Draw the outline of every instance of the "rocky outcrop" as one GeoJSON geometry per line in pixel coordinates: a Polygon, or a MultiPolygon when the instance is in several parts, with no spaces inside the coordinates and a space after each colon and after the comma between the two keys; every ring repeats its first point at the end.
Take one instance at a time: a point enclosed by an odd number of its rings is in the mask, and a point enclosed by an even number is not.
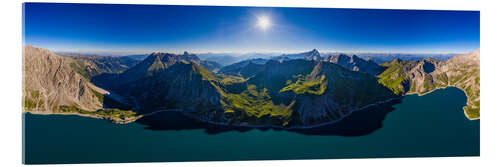
{"type": "Polygon", "coordinates": [[[323,58],[320,55],[319,51],[317,49],[313,49],[312,51],[305,53],[304,59],[305,58],[306,60],[319,61],[323,58]]]}
{"type": "Polygon", "coordinates": [[[363,59],[355,55],[350,56],[343,54],[339,54],[341,55],[329,56],[323,60],[324,61],[340,65],[341,66],[352,71],[357,71],[364,72],[368,73],[372,75],[377,75],[384,71],[384,68],[381,66],[372,61],[363,59]]]}
{"type": "Polygon", "coordinates": [[[23,56],[24,60],[23,65],[23,89],[24,111],[46,113],[64,112],[72,110],[82,110],[92,112],[102,107],[102,94],[106,94],[107,92],[95,86],[82,76],[73,70],[70,66],[72,59],[54,54],[48,50],[25,45],[23,49],[23,56]]]}

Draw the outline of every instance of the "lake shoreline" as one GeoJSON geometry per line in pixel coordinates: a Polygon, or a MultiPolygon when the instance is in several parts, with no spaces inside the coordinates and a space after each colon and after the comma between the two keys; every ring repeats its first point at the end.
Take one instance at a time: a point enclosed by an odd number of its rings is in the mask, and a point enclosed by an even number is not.
{"type": "MultiPolygon", "coordinates": [[[[22,111],[27,112],[34,114],[47,115],[74,115],[98,119],[104,119],[116,124],[126,124],[134,122],[144,117],[151,116],[163,112],[178,112],[183,115],[189,118],[202,122],[220,126],[235,127],[260,128],[268,128],[288,130],[299,129],[307,129],[316,128],[333,124],[341,121],[350,115],[354,112],[366,109],[375,106],[391,102],[395,100],[400,100],[409,95],[414,95],[423,96],[433,92],[437,90],[451,88],[451,87],[456,88],[460,90],[465,93],[468,100],[469,96],[461,89],[455,86],[448,85],[444,87],[440,87],[424,93],[419,93],[415,92],[407,93],[403,96],[397,97],[367,105],[355,110],[351,111],[347,114],[336,120],[331,121],[318,124],[314,125],[302,126],[295,126],[285,127],[274,125],[267,124],[263,125],[258,125],[230,124],[223,122],[218,122],[207,120],[199,119],[195,116],[185,113],[178,109],[171,109],[159,111],[155,111],[150,113],[138,115],[139,116],[123,119],[117,119],[110,117],[105,117],[97,115],[76,113],[59,113],[36,111],[22,111]]],[[[478,120],[481,118],[470,118],[464,109],[467,105],[461,108],[462,109],[467,119],[472,121],[474,120],[478,120]]]]}
{"type": "Polygon", "coordinates": [[[91,118],[98,119],[102,119],[107,120],[113,123],[118,124],[126,124],[134,122],[139,119],[142,118],[142,115],[141,115],[134,117],[123,119],[117,119],[112,117],[108,117],[102,116],[95,114],[85,114],[74,112],[66,112],[68,113],[62,112],[52,112],[34,111],[23,111],[23,113],[27,113],[39,115],[73,115],[78,116],[91,118]]]}
{"type": "Polygon", "coordinates": [[[339,123],[319,128],[300,130],[288,130],[240,128],[232,128],[204,123],[188,118],[178,112],[163,112],[127,125],[116,125],[107,121],[76,116],[51,116],[23,113],[25,163],[33,164],[50,163],[57,163],[138,162],[154,162],[236,160],[297,159],[375,158],[480,156],[480,121],[469,121],[460,113],[467,97],[459,90],[454,88],[438,91],[425,97],[413,96],[405,97],[401,102],[397,101],[355,112],[339,123]]]}
{"type": "Polygon", "coordinates": [[[409,95],[414,95],[423,96],[427,94],[431,93],[437,90],[441,89],[452,88],[450,87],[456,88],[460,90],[464,93],[467,98],[467,103],[462,109],[466,118],[472,121],[475,120],[479,120],[480,118],[481,117],[476,118],[472,118],[466,113],[465,108],[466,107],[468,106],[468,102],[470,98],[468,94],[462,89],[456,86],[447,84],[449,85],[442,87],[440,87],[436,88],[427,92],[422,93],[414,92],[407,93],[402,97],[409,95]]]}
{"type": "Polygon", "coordinates": [[[295,126],[285,127],[274,125],[252,125],[230,124],[219,122],[210,121],[197,119],[197,118],[181,112],[181,114],[182,114],[188,117],[199,121],[208,123],[216,125],[231,127],[237,127],[258,128],[266,128],[281,129],[285,130],[302,129],[308,129],[317,128],[333,124],[341,121],[348,116],[349,116],[354,112],[359,111],[375,106],[391,102],[395,100],[400,100],[401,98],[402,97],[399,97],[395,98],[391,98],[387,100],[378,102],[364,106],[358,109],[351,111],[347,114],[336,120],[331,121],[318,124],[314,125],[302,126],[295,126]]]}
{"type": "Polygon", "coordinates": [[[395,97],[397,98],[392,98],[367,105],[355,110],[351,111],[347,114],[336,120],[331,121],[318,124],[314,125],[304,126],[295,126],[285,127],[274,125],[264,124],[266,125],[249,125],[235,124],[231,124],[220,122],[211,121],[199,119],[189,114],[187,114],[178,109],[172,109],[150,112],[152,113],[142,114],[132,118],[128,118],[125,120],[118,119],[114,119],[109,117],[105,117],[97,115],[76,113],[77,112],[67,113],[59,113],[36,111],[22,111],[33,114],[46,115],[73,115],[98,119],[104,119],[116,124],[126,124],[134,122],[142,118],[154,115],[158,113],[165,112],[178,112],[183,115],[194,120],[219,126],[234,127],[259,128],[268,128],[288,130],[299,129],[308,129],[321,127],[333,124],[341,121],[345,118],[349,116],[354,112],[363,110],[368,108],[398,100],[402,99],[404,97],[395,97]]]}

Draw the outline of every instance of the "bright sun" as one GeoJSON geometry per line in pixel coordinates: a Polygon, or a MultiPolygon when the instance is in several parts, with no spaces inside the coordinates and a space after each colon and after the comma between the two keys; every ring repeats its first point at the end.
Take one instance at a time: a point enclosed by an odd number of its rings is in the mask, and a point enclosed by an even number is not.
{"type": "Polygon", "coordinates": [[[265,16],[262,16],[258,18],[258,22],[257,24],[261,29],[265,30],[270,26],[270,22],[269,18],[265,16]]]}

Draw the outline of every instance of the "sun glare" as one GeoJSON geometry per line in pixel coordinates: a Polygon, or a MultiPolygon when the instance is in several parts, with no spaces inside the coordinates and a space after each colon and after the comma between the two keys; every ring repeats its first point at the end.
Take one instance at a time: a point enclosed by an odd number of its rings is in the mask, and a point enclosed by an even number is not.
{"type": "Polygon", "coordinates": [[[270,26],[270,22],[269,18],[265,16],[262,16],[258,18],[258,24],[257,22],[258,27],[259,27],[264,30],[265,30],[270,26]]]}

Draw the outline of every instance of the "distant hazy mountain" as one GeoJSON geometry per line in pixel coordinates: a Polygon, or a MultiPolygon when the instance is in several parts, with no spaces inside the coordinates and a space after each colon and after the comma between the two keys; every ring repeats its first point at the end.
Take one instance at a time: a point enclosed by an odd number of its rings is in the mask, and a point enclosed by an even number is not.
{"type": "Polygon", "coordinates": [[[224,66],[232,64],[238,61],[239,59],[236,57],[235,57],[228,55],[225,55],[221,56],[215,56],[209,57],[203,60],[209,61],[216,62],[221,65],[224,66]]]}
{"type": "Polygon", "coordinates": [[[372,75],[377,75],[384,71],[385,68],[381,66],[370,60],[366,60],[358,57],[357,55],[348,56],[344,54],[339,54],[341,55],[333,56],[329,56],[323,60],[332,63],[337,64],[352,71],[357,71],[364,72],[368,73],[372,75]]]}
{"type": "Polygon", "coordinates": [[[102,99],[102,95],[108,92],[95,86],[82,76],[73,70],[69,65],[74,61],[73,59],[57,55],[47,50],[30,46],[25,46],[23,52],[24,56],[24,68],[23,85],[24,111],[39,113],[60,113],[76,111],[85,111],[92,112],[101,108],[103,103],[102,99]]]}
{"type": "Polygon", "coordinates": [[[225,69],[225,71],[220,73],[221,74],[231,75],[238,76],[245,78],[251,77],[253,76],[262,70],[264,66],[264,64],[259,64],[251,62],[249,62],[249,63],[239,68],[231,69],[225,69]]]}
{"type": "Polygon", "coordinates": [[[223,67],[222,65],[217,62],[208,60],[202,60],[195,54],[191,54],[187,52],[183,52],[185,53],[181,56],[176,56],[175,60],[180,60],[188,62],[192,62],[197,64],[201,66],[210,71],[217,71],[223,67]]]}
{"type": "Polygon", "coordinates": [[[141,61],[145,59],[148,55],[149,54],[138,54],[134,55],[130,55],[124,56],[121,57],[126,57],[136,60],[141,61]]]}
{"type": "Polygon", "coordinates": [[[213,53],[209,52],[207,53],[198,53],[197,56],[202,60],[206,60],[207,58],[214,57],[218,57],[231,56],[232,58],[231,54],[225,53],[213,53]]]}
{"type": "Polygon", "coordinates": [[[240,60],[239,61],[243,60],[252,59],[257,59],[259,58],[268,59],[272,57],[279,56],[280,54],[281,53],[273,52],[264,53],[260,53],[254,52],[256,53],[246,53],[237,55],[237,56],[240,60]]]}
{"type": "Polygon", "coordinates": [[[463,107],[467,116],[472,119],[479,118],[480,93],[480,52],[478,49],[477,51],[462,55],[458,55],[444,61],[440,61],[435,59],[429,58],[423,60],[411,61],[396,59],[382,64],[388,68],[379,75],[379,82],[392,90],[395,94],[410,94],[414,93],[421,94],[427,93],[436,89],[450,86],[454,86],[463,90],[468,97],[467,106],[463,107]]]}
{"type": "Polygon", "coordinates": [[[255,74],[260,71],[264,64],[269,60],[266,59],[259,58],[255,59],[252,59],[246,60],[239,62],[226,66],[225,66],[218,71],[218,73],[224,74],[231,75],[241,76],[245,78],[249,77],[255,74]]]}
{"type": "MultiPolygon", "coordinates": [[[[322,58],[318,50],[314,48],[312,51],[295,54],[283,54],[276,57],[272,57],[271,60],[275,60],[281,62],[289,61],[291,60],[300,59],[312,61],[326,61],[332,63],[337,64],[352,71],[357,71],[364,72],[368,73],[372,75],[376,75],[381,73],[385,68],[372,61],[363,59],[355,55],[349,56],[344,54],[334,55],[327,56],[329,57],[322,58]]],[[[259,69],[253,65],[247,69],[243,68],[248,65],[249,62],[254,61],[260,59],[253,59],[239,62],[228,66],[226,66],[219,71],[221,73],[228,74],[237,75],[243,71],[249,71],[249,69],[259,69]]],[[[260,63],[253,63],[256,64],[262,64],[260,63]]],[[[264,60],[263,58],[259,60],[264,60]]]]}
{"type": "Polygon", "coordinates": [[[446,60],[456,55],[457,54],[403,54],[383,53],[360,53],[356,55],[364,59],[373,61],[377,63],[378,64],[384,63],[395,59],[407,60],[411,61],[422,60],[428,58],[433,58],[439,60],[446,60]]]}
{"type": "Polygon", "coordinates": [[[196,55],[202,60],[210,61],[219,63],[223,66],[225,66],[236,63],[240,61],[242,61],[252,59],[257,59],[261,58],[264,59],[268,59],[274,56],[280,55],[277,53],[202,53],[196,55]]]}
{"type": "Polygon", "coordinates": [[[66,57],[70,57],[74,60],[70,64],[71,68],[86,78],[90,80],[95,76],[100,75],[104,73],[120,73],[133,66],[140,62],[139,60],[136,60],[129,57],[120,56],[114,57],[108,56],[86,55],[65,55],[66,57]]]}
{"type": "Polygon", "coordinates": [[[295,54],[283,54],[279,56],[270,58],[273,60],[276,60],[282,62],[295,59],[303,59],[308,60],[321,61],[322,59],[321,55],[320,54],[317,49],[313,49],[312,51],[295,54]]]}
{"type": "Polygon", "coordinates": [[[222,68],[223,67],[222,65],[218,63],[213,61],[203,60],[200,63],[200,65],[210,71],[216,72],[222,68]]]}

